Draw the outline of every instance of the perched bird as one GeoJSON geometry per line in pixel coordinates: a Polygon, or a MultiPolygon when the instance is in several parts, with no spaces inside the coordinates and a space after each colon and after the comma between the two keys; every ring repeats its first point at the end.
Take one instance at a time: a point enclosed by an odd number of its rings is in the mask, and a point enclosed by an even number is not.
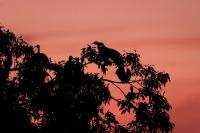
{"type": "Polygon", "coordinates": [[[35,65],[42,67],[46,67],[49,63],[49,59],[48,58],[45,54],[40,52],[40,45],[36,45],[35,47],[37,48],[37,53],[35,53],[31,59],[31,62],[35,65]]]}
{"type": "Polygon", "coordinates": [[[49,64],[49,60],[47,56],[43,53],[37,53],[32,57],[32,61],[31,59],[32,63],[34,63],[36,65],[45,67],[49,64]]]}
{"type": "Polygon", "coordinates": [[[47,55],[46,55],[43,53],[41,53],[39,47],[37,53],[34,53],[34,54],[27,63],[27,65],[28,69],[25,69],[23,73],[24,73],[24,77],[30,80],[34,80],[32,81],[39,83],[37,84],[42,84],[45,80],[45,78],[49,75],[46,71],[46,70],[50,65],[49,59],[48,59],[47,55]]]}
{"type": "Polygon", "coordinates": [[[128,101],[134,100],[136,97],[136,95],[133,91],[133,86],[130,87],[130,91],[131,92],[127,93],[126,97],[128,101]]]}
{"type": "Polygon", "coordinates": [[[127,69],[125,72],[123,57],[119,52],[113,49],[106,47],[102,42],[98,42],[96,41],[92,43],[96,45],[97,45],[98,50],[100,58],[103,60],[104,60],[104,62],[108,61],[109,59],[113,61],[117,67],[116,73],[119,79],[123,82],[129,82],[130,78],[131,78],[131,74],[130,69],[127,69]]]}
{"type": "Polygon", "coordinates": [[[117,51],[113,49],[106,47],[102,42],[98,42],[96,41],[92,43],[96,45],[97,45],[98,51],[99,51],[99,55],[102,59],[106,60],[109,59],[113,61],[117,66],[122,65],[123,65],[123,59],[121,54],[117,51]]]}
{"type": "Polygon", "coordinates": [[[40,53],[40,45],[36,45],[35,47],[37,48],[37,53],[40,53]]]}
{"type": "Polygon", "coordinates": [[[126,83],[130,81],[129,80],[131,79],[131,74],[130,69],[127,69],[125,72],[125,69],[120,67],[120,69],[119,67],[116,71],[116,73],[118,77],[121,81],[126,83]]]}

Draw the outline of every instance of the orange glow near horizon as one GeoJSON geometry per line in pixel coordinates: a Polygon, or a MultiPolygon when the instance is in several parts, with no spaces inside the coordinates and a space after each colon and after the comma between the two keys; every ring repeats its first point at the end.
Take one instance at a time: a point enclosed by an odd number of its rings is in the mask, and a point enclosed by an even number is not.
{"type": "MultiPolygon", "coordinates": [[[[165,87],[167,97],[173,108],[170,114],[172,119],[176,125],[174,133],[186,133],[190,132],[195,133],[200,133],[199,123],[200,119],[200,101],[199,99],[200,91],[199,85],[200,81],[200,19],[199,15],[200,11],[200,0],[169,0],[165,1],[155,0],[151,1],[147,0],[142,1],[136,0],[128,0],[124,1],[116,0],[103,0],[99,1],[89,0],[80,1],[76,0],[45,0],[41,1],[37,0],[32,1],[20,0],[16,1],[10,0],[5,1],[0,1],[0,24],[8,28],[19,36],[23,35],[24,40],[31,44],[41,44],[41,50],[48,54],[54,60],[60,60],[65,59],[70,55],[79,56],[81,48],[85,47],[90,43],[96,40],[104,42],[109,47],[115,48],[121,52],[126,51],[131,51],[136,50],[141,56],[141,61],[145,64],[154,64],[159,71],[165,71],[169,73],[172,81],[165,87]]],[[[123,120],[123,117],[118,119],[123,120]]]]}

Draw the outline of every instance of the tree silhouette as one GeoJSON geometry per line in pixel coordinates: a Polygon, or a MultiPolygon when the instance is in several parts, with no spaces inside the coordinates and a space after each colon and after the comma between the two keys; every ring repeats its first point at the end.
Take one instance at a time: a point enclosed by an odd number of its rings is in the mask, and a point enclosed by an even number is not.
{"type": "Polygon", "coordinates": [[[82,49],[80,57],[75,57],[69,56],[66,61],[54,62],[49,59],[47,55],[41,53],[39,45],[33,46],[27,44],[21,37],[17,37],[11,32],[1,27],[0,32],[0,113],[1,118],[0,125],[0,132],[5,133],[17,132],[22,133],[57,133],[80,132],[86,133],[101,132],[116,132],[123,133],[134,132],[138,133],[145,132],[172,132],[174,125],[169,118],[169,112],[171,107],[164,95],[162,88],[170,79],[169,75],[164,72],[159,72],[154,69],[152,65],[142,65],[140,62],[140,55],[135,52],[122,54],[115,50],[107,47],[101,42],[95,42],[82,49]],[[110,103],[111,100],[117,102],[118,108],[122,115],[126,113],[132,114],[132,117],[127,125],[121,125],[115,117],[114,113],[104,110],[105,106],[110,103]],[[124,97],[120,99],[113,95],[110,91],[111,86],[118,88],[124,97]],[[100,73],[89,72],[85,69],[91,64],[95,64],[100,69],[100,73]],[[115,69],[115,74],[118,80],[107,79],[105,75],[110,73],[109,68],[115,69]],[[122,87],[129,86],[130,92],[125,91],[122,87]]]}

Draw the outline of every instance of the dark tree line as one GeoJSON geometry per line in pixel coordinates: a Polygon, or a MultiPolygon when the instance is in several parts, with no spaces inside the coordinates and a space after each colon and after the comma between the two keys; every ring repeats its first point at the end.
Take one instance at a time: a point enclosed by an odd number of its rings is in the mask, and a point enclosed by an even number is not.
{"type": "Polygon", "coordinates": [[[97,41],[89,45],[81,50],[81,57],[75,57],[71,56],[65,61],[55,62],[51,61],[47,55],[40,52],[39,45],[33,46],[26,43],[21,37],[17,37],[11,32],[1,27],[0,30],[0,132],[3,133],[65,133],[74,132],[90,133],[113,132],[120,133],[137,132],[135,133],[149,132],[153,133],[160,132],[171,132],[175,125],[170,121],[169,114],[171,107],[164,95],[162,88],[170,79],[168,73],[156,71],[152,65],[142,65],[140,62],[140,56],[135,52],[122,54],[115,50],[107,47],[102,43],[97,41]],[[133,117],[127,125],[122,125],[116,120],[115,115],[111,112],[104,110],[104,106],[112,100],[116,101],[122,116],[125,113],[133,114],[133,117]],[[110,88],[112,84],[123,93],[124,96],[121,100],[111,94],[110,88]],[[114,81],[110,79],[106,79],[104,75],[109,74],[108,67],[115,67],[115,75],[120,80],[114,81]],[[85,72],[86,67],[91,64],[95,64],[100,69],[101,73],[85,72]],[[126,93],[119,84],[129,85],[130,91],[126,93]]]}

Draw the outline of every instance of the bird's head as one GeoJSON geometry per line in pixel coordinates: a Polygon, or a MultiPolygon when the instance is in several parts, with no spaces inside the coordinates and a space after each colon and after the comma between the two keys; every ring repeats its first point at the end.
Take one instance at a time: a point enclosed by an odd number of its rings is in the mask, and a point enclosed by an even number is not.
{"type": "Polygon", "coordinates": [[[37,53],[40,53],[40,45],[36,45],[35,47],[37,48],[37,53]]]}
{"type": "Polygon", "coordinates": [[[105,48],[105,45],[101,42],[96,41],[92,43],[95,45],[97,45],[98,48],[105,48]]]}

